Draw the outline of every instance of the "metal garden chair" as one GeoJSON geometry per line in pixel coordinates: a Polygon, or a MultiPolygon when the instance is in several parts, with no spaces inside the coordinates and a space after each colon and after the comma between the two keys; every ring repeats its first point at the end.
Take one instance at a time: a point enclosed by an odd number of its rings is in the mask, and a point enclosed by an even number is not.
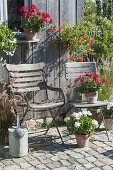
{"type": "MultiPolygon", "coordinates": [[[[65,102],[65,98],[63,92],[64,91],[60,88],[51,87],[46,84],[45,78],[45,74],[44,70],[45,66],[45,63],[41,62],[42,63],[32,64],[20,64],[16,65],[12,64],[6,64],[6,67],[9,73],[9,84],[10,82],[11,97],[12,95],[15,101],[16,98],[17,106],[20,106],[24,108],[23,113],[22,119],[20,120],[20,124],[22,123],[29,110],[37,111],[41,111],[41,112],[45,111],[49,111],[51,115],[52,119],[53,118],[51,123],[53,123],[55,124],[59,135],[63,143],[63,140],[60,132],[56,124],[55,120],[58,115],[59,115],[60,109],[64,106],[65,102]],[[56,100],[49,100],[49,90],[55,92],[55,93],[58,92],[58,99],[56,100]],[[39,99],[42,95],[41,91],[43,92],[44,96],[43,102],[42,100],[38,101],[35,96],[35,95],[39,97],[39,99]],[[55,109],[56,113],[54,115],[54,111],[55,109]],[[32,97],[32,101],[31,99],[32,97]]],[[[48,127],[46,132],[46,134],[49,129],[49,127],[48,127]]]]}

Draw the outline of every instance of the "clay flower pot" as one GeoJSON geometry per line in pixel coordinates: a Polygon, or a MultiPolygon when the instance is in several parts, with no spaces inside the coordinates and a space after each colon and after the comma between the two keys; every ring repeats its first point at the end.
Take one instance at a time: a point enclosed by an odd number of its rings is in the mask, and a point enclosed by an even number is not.
{"type": "Polygon", "coordinates": [[[75,134],[78,147],[82,148],[90,146],[89,145],[90,134],[83,135],[77,134],[75,134]]]}
{"type": "Polygon", "coordinates": [[[36,33],[34,33],[30,31],[27,29],[24,30],[24,31],[26,38],[26,40],[30,41],[31,39],[31,41],[36,40],[36,33]]]}
{"type": "Polygon", "coordinates": [[[97,103],[98,97],[98,92],[88,92],[90,93],[86,93],[85,95],[87,103],[97,103]]]}

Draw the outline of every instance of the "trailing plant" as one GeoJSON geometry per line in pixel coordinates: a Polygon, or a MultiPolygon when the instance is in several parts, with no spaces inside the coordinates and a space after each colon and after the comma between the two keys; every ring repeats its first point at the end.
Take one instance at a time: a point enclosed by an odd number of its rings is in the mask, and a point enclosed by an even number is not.
{"type": "Polygon", "coordinates": [[[16,48],[16,47],[15,43],[13,43],[15,36],[14,32],[6,26],[2,24],[0,24],[0,52],[13,52],[16,48]]]}

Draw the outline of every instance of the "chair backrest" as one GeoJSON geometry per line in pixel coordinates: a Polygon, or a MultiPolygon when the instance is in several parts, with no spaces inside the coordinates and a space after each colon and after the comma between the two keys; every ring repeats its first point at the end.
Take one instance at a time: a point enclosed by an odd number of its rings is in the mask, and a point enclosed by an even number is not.
{"type": "Polygon", "coordinates": [[[78,77],[83,74],[88,72],[95,73],[96,73],[96,62],[69,62],[71,63],[66,63],[66,78],[67,80],[72,79],[76,79],[74,78],[78,77]]]}
{"type": "Polygon", "coordinates": [[[45,63],[41,62],[42,63],[32,64],[20,64],[16,65],[12,64],[6,64],[6,67],[9,73],[9,77],[10,85],[12,82],[13,91],[18,92],[30,92],[38,90],[40,90],[39,86],[38,85],[39,83],[44,81],[43,72],[45,65],[45,63]]]}
{"type": "MultiPolygon", "coordinates": [[[[71,62],[69,63],[70,62],[66,63],[66,81],[68,86],[71,82],[73,85],[73,83],[75,79],[75,78],[79,77],[79,76],[84,74],[88,72],[93,73],[93,74],[96,73],[96,62],[71,62]]],[[[81,100],[81,96],[78,95],[76,91],[76,96],[75,93],[73,95],[73,89],[68,89],[67,87],[67,96],[68,100],[81,100]]]]}

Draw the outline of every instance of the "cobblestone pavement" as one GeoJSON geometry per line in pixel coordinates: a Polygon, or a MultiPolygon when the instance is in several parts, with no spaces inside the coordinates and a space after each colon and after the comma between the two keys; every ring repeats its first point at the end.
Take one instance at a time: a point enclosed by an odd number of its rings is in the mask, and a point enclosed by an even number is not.
{"type": "Polygon", "coordinates": [[[8,149],[7,147],[3,148],[1,145],[0,150],[0,170],[88,170],[112,170],[113,168],[113,132],[109,131],[110,142],[109,143],[106,134],[104,130],[102,131],[97,132],[91,137],[90,142],[90,146],[86,148],[78,148],[76,142],[74,135],[70,136],[67,136],[65,127],[62,128],[60,128],[64,137],[63,137],[65,144],[63,145],[60,140],[61,139],[52,140],[51,134],[57,134],[57,133],[54,128],[50,130],[49,130],[47,138],[45,138],[44,134],[43,136],[41,130],[36,133],[29,134],[29,153],[27,156],[19,158],[13,158],[9,156],[8,149]]]}

